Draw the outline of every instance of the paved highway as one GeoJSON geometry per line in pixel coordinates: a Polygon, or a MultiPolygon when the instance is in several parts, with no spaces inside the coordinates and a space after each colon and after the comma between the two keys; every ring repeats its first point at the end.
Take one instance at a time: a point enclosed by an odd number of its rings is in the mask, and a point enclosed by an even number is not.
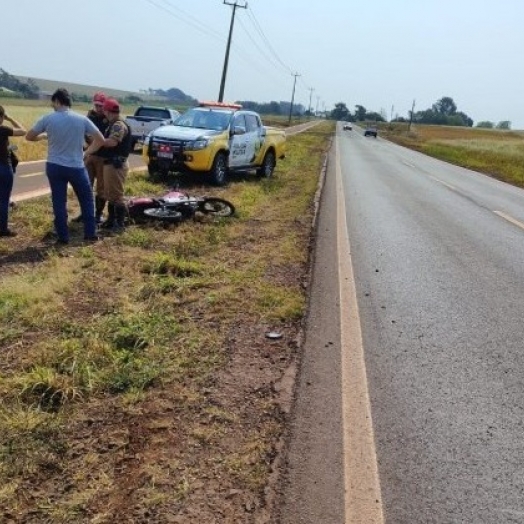
{"type": "Polygon", "coordinates": [[[338,131],[330,157],[319,217],[311,306],[290,434],[286,474],[282,489],[281,523],[381,523],[496,524],[524,522],[523,432],[524,418],[524,192],[477,173],[458,168],[379,139],[362,137],[362,130],[338,131]]]}
{"type": "MultiPolygon", "coordinates": [[[[45,194],[49,192],[49,187],[47,179],[45,175],[45,161],[33,161],[31,162],[24,162],[19,164],[15,178],[14,186],[12,196],[14,201],[22,200],[29,197],[45,194]]],[[[129,161],[131,169],[135,170],[145,168],[145,164],[138,152],[129,156],[129,161]]]]}

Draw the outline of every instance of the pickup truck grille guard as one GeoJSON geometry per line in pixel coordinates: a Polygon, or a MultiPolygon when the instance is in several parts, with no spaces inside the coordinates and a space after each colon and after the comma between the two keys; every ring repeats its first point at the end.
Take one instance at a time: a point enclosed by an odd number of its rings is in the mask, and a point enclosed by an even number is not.
{"type": "Polygon", "coordinates": [[[179,140],[175,140],[154,138],[149,141],[148,156],[151,158],[158,158],[160,161],[161,157],[157,154],[163,150],[167,152],[171,152],[173,156],[173,162],[178,163],[182,163],[184,160],[184,149],[185,141],[179,140]]]}

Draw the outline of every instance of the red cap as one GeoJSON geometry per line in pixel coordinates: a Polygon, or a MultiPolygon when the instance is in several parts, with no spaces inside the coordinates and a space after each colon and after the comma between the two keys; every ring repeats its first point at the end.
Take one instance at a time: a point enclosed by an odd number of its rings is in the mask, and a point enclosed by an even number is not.
{"type": "Polygon", "coordinates": [[[104,111],[112,112],[116,113],[120,112],[120,108],[119,104],[117,100],[112,98],[106,98],[103,107],[104,111]]]}
{"type": "Polygon", "coordinates": [[[93,98],[93,102],[100,103],[104,103],[107,97],[106,97],[105,93],[101,92],[98,92],[94,94],[93,98]]]}

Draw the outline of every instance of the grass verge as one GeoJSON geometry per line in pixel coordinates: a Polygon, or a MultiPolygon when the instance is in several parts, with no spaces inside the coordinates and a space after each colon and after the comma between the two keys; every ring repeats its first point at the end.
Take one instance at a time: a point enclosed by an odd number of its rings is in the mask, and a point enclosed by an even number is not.
{"type": "Polygon", "coordinates": [[[401,125],[390,124],[381,126],[381,135],[394,142],[448,162],[484,173],[503,181],[524,188],[524,137],[522,132],[456,127],[420,125],[413,126],[411,131],[407,132],[406,124],[401,125]]]}
{"type": "MultiPolygon", "coordinates": [[[[95,245],[83,245],[81,230],[73,224],[72,244],[59,250],[40,238],[52,222],[49,197],[21,203],[13,213],[11,222],[20,235],[1,243],[0,306],[2,367],[0,378],[0,512],[8,521],[64,523],[124,522],[254,522],[264,511],[264,492],[285,420],[276,385],[295,357],[306,300],[303,283],[307,268],[314,194],[334,124],[326,122],[288,139],[288,158],[279,164],[274,178],[237,177],[223,190],[191,186],[191,193],[215,194],[233,202],[238,211],[234,218],[217,222],[191,221],[165,229],[147,225],[132,225],[120,236],[108,237],[95,245]],[[265,333],[277,330],[283,335],[279,340],[268,339],[265,333]]],[[[132,173],[127,188],[128,194],[160,194],[165,189],[148,181],[145,174],[132,173]]],[[[71,200],[71,216],[78,211],[71,200]]]]}

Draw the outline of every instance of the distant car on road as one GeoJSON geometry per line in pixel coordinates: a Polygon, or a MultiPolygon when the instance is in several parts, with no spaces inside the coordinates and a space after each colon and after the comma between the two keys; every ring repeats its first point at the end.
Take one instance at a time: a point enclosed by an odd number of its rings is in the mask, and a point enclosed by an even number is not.
{"type": "Polygon", "coordinates": [[[352,126],[351,123],[345,123],[343,126],[343,130],[352,130],[352,126]]]}
{"type": "Polygon", "coordinates": [[[365,129],[364,134],[365,137],[372,136],[375,138],[377,138],[377,136],[378,132],[376,127],[372,126],[369,126],[365,129]]]}

